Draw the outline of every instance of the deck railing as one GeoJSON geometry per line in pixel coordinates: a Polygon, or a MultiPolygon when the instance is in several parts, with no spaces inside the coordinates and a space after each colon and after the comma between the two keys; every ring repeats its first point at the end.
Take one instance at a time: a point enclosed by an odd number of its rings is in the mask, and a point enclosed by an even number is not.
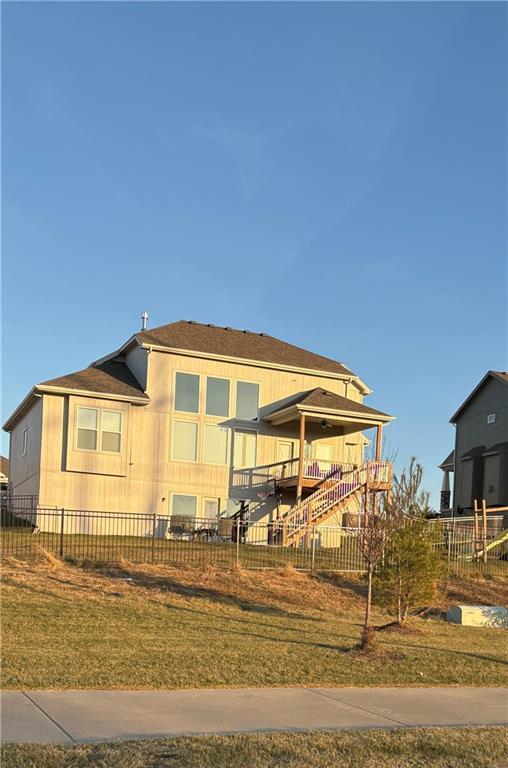
{"type": "MultiPolygon", "coordinates": [[[[299,457],[259,466],[233,470],[233,488],[253,488],[271,483],[294,479],[298,477],[299,469],[299,457]]],[[[305,458],[303,462],[302,477],[308,479],[322,480],[335,475],[339,473],[343,475],[354,470],[356,465],[339,461],[305,458]]]]}

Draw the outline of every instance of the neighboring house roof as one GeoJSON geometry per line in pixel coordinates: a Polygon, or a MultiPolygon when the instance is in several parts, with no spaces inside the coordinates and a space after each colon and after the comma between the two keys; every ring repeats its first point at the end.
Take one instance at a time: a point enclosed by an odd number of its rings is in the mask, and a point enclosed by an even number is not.
{"type": "Polygon", "coordinates": [[[42,389],[52,387],[68,390],[76,390],[129,397],[149,399],[132,373],[125,363],[117,361],[108,361],[99,365],[43,382],[36,386],[42,389]]]}
{"type": "Polygon", "coordinates": [[[329,391],[319,387],[306,391],[302,392],[290,399],[285,401],[282,406],[268,415],[271,417],[276,413],[295,406],[300,406],[300,408],[322,409],[324,411],[330,411],[334,410],[343,413],[362,414],[366,416],[375,417],[385,421],[392,420],[393,417],[385,413],[350,399],[329,391]]]}
{"type": "Polygon", "coordinates": [[[439,468],[443,470],[453,471],[455,463],[455,452],[453,449],[439,466],[439,468]]]}
{"type": "Polygon", "coordinates": [[[489,378],[493,378],[501,382],[506,385],[508,385],[508,372],[489,370],[486,374],[450,419],[450,423],[454,424],[462,412],[469,403],[483,386],[489,378]]]}
{"type": "Polygon", "coordinates": [[[141,343],[176,349],[197,351],[208,354],[239,358],[300,368],[341,374],[357,378],[355,374],[343,364],[331,359],[293,345],[263,333],[258,333],[190,321],[179,321],[140,332],[136,336],[141,343]]]}
{"type": "Polygon", "coordinates": [[[4,477],[8,477],[9,473],[9,459],[3,456],[0,456],[0,475],[3,475],[4,477]]]}

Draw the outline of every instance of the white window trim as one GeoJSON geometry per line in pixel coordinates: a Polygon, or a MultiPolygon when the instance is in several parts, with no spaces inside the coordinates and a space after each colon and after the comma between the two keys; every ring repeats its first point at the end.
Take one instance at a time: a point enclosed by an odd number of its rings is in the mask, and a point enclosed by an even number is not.
{"type": "Polygon", "coordinates": [[[74,432],[74,450],[80,452],[91,454],[103,454],[117,456],[121,456],[123,451],[124,439],[124,416],[123,412],[115,409],[103,408],[96,406],[88,406],[76,405],[74,432]],[[83,410],[93,410],[97,411],[97,429],[95,430],[97,434],[97,447],[94,449],[90,449],[78,447],[78,432],[79,428],[78,411],[83,410]],[[102,449],[102,412],[106,412],[115,413],[120,415],[120,433],[120,447],[120,451],[110,451],[102,449]]]}
{"type": "MultiPolygon", "coordinates": [[[[170,461],[181,463],[189,463],[194,464],[199,463],[200,450],[200,424],[198,420],[191,420],[184,418],[175,418],[172,420],[171,437],[170,461]],[[196,425],[196,444],[195,459],[180,459],[174,457],[175,435],[175,424],[180,423],[190,424],[189,423],[196,425]]],[[[194,494],[175,494],[178,495],[196,495],[194,494]]]]}
{"type": "Polygon", "coordinates": [[[178,520],[179,517],[184,517],[186,516],[173,515],[173,501],[175,496],[183,496],[192,497],[196,499],[194,522],[194,526],[196,529],[197,524],[200,519],[198,514],[200,509],[200,496],[196,494],[192,493],[184,492],[179,492],[175,491],[170,493],[169,502],[169,506],[168,515],[171,520],[178,520]]]}
{"type": "Polygon", "coordinates": [[[21,455],[23,458],[26,457],[28,449],[28,435],[29,429],[28,425],[24,427],[22,435],[22,446],[21,455]]]}
{"type": "Polygon", "coordinates": [[[202,411],[202,402],[203,398],[202,393],[202,380],[203,378],[202,374],[190,371],[175,370],[173,378],[172,408],[172,411],[176,414],[190,415],[196,417],[200,415],[202,411]],[[198,411],[187,411],[176,409],[176,379],[178,374],[181,374],[191,376],[196,376],[198,379],[198,411]]]}

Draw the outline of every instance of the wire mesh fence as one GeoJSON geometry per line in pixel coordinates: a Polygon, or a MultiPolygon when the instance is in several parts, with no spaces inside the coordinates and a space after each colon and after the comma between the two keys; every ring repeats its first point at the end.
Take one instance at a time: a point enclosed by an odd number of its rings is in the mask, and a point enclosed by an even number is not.
{"type": "MultiPolygon", "coordinates": [[[[296,569],[336,572],[363,572],[366,568],[361,549],[362,529],[310,524],[302,536],[301,525],[294,529],[286,524],[283,531],[280,524],[229,518],[213,519],[138,513],[111,513],[107,512],[40,508],[30,496],[2,509],[1,540],[3,555],[25,560],[34,558],[44,550],[62,558],[103,562],[114,562],[122,559],[135,563],[146,563],[173,566],[195,566],[242,567],[252,569],[267,569],[290,566],[296,569]]],[[[451,572],[462,573],[508,574],[508,541],[503,540],[503,517],[489,520],[488,530],[479,537],[473,520],[429,522],[429,537],[451,572]]]]}

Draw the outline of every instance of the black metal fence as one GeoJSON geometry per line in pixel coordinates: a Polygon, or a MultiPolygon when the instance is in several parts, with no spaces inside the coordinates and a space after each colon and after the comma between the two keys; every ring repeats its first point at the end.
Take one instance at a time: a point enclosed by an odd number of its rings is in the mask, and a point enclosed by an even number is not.
{"type": "MultiPolygon", "coordinates": [[[[113,562],[123,559],[135,563],[203,566],[209,564],[221,567],[274,568],[290,565],[299,570],[361,572],[366,569],[361,550],[361,529],[336,526],[314,525],[306,529],[305,536],[292,537],[293,529],[285,525],[284,534],[272,523],[258,523],[232,518],[206,519],[138,513],[111,513],[107,512],[41,508],[32,497],[17,497],[2,506],[1,541],[3,555],[23,560],[31,559],[45,551],[67,559],[113,562]],[[297,547],[289,543],[292,539],[299,542],[297,547]]],[[[508,575],[508,541],[503,541],[503,520],[491,517],[486,535],[479,543],[472,520],[429,522],[429,536],[452,572],[479,572],[508,575]]]]}

